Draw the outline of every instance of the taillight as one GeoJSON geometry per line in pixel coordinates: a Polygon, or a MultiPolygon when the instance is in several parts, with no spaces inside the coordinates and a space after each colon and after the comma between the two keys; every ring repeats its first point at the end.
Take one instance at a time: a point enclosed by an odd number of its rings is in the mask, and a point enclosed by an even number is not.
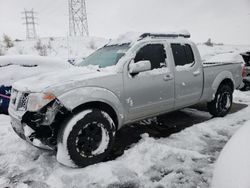
{"type": "Polygon", "coordinates": [[[246,69],[244,64],[242,67],[242,76],[243,78],[246,77],[246,69]]]}

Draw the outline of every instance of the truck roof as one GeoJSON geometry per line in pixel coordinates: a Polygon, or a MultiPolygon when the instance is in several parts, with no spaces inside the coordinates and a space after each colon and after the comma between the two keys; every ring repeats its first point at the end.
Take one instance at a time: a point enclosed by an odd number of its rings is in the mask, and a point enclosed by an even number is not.
{"type": "Polygon", "coordinates": [[[107,45],[107,46],[118,45],[127,44],[131,44],[138,41],[148,38],[182,38],[186,39],[191,37],[190,33],[186,30],[180,30],[182,31],[166,32],[128,32],[119,36],[117,39],[111,40],[110,41],[107,45]]]}

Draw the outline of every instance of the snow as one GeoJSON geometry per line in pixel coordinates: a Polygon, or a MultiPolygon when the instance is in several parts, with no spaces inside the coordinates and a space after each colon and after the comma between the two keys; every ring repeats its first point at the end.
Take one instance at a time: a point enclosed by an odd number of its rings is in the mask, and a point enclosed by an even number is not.
{"type": "MultiPolygon", "coordinates": [[[[76,84],[80,84],[82,86],[84,85],[85,81],[96,78],[100,78],[106,76],[116,74],[116,67],[114,66],[109,67],[105,68],[100,68],[100,69],[96,66],[89,66],[85,67],[71,67],[73,68],[63,70],[59,72],[51,72],[43,74],[39,76],[35,76],[31,77],[21,80],[18,81],[13,84],[13,87],[19,91],[28,92],[42,92],[46,89],[53,88],[53,87],[62,85],[62,88],[64,91],[70,88],[65,88],[66,83],[67,84],[73,84],[75,89],[76,88],[76,84]]],[[[56,92],[60,92],[59,88],[53,94],[57,94],[56,92]]]]}
{"type": "Polygon", "coordinates": [[[102,140],[100,145],[96,150],[92,152],[92,155],[95,156],[101,154],[107,149],[109,142],[109,138],[108,134],[109,134],[107,130],[105,129],[104,129],[103,125],[101,126],[102,132],[102,140]]]}
{"type": "Polygon", "coordinates": [[[186,64],[182,66],[176,66],[176,70],[178,71],[182,71],[187,70],[191,68],[193,67],[191,66],[195,63],[194,62],[192,63],[186,64]]]}
{"type": "Polygon", "coordinates": [[[236,53],[241,54],[239,53],[245,52],[250,50],[250,46],[244,45],[216,45],[212,47],[200,44],[197,45],[199,51],[201,55],[202,60],[205,61],[206,61],[212,57],[218,55],[223,54],[236,53]]]}
{"type": "Polygon", "coordinates": [[[8,55],[6,56],[1,56],[0,59],[0,66],[3,67],[10,65],[31,66],[29,67],[38,66],[43,66],[60,67],[64,68],[66,67],[70,67],[70,64],[63,60],[59,58],[44,57],[32,55],[8,55]]]}
{"type": "Polygon", "coordinates": [[[72,130],[74,125],[80,120],[82,119],[88,114],[92,112],[92,110],[86,110],[82,112],[81,112],[76,115],[68,122],[66,127],[65,128],[63,133],[62,138],[58,139],[58,144],[59,142],[58,148],[57,155],[56,157],[59,162],[67,166],[76,167],[76,166],[70,158],[69,153],[68,155],[67,143],[67,139],[69,135],[72,130]]]}
{"type": "MultiPolygon", "coordinates": [[[[32,146],[18,137],[11,127],[10,116],[0,115],[0,187],[51,187],[55,188],[68,187],[143,187],[147,188],[156,187],[200,187],[205,188],[211,186],[212,175],[215,162],[221,150],[234,133],[242,126],[248,126],[250,119],[250,107],[247,107],[242,110],[229,115],[224,118],[213,118],[206,112],[191,108],[184,109],[180,112],[187,114],[191,118],[195,119],[200,118],[205,118],[210,120],[199,123],[169,136],[159,138],[151,137],[147,134],[141,135],[140,141],[127,148],[124,154],[115,160],[100,163],[81,169],[74,169],[66,167],[57,162],[55,153],[38,149],[32,146]]],[[[250,46],[220,46],[208,47],[204,45],[198,45],[203,60],[208,59],[215,55],[234,52],[241,52],[249,50],[250,46]]],[[[53,50],[49,51],[49,56],[58,56],[64,59],[68,58],[67,39],[57,39],[51,42],[53,50]]],[[[21,41],[6,53],[11,55],[20,53],[29,54],[36,54],[37,52],[34,48],[35,41],[21,41]]],[[[71,43],[72,56],[83,57],[93,51],[88,47],[80,47],[78,46],[88,44],[76,39],[71,43]],[[73,52],[73,43],[78,50],[73,52]]],[[[46,77],[42,76],[38,78],[43,80],[44,85],[38,86],[37,79],[31,78],[34,81],[27,84],[23,81],[27,88],[37,86],[38,91],[41,87],[46,87],[52,83],[58,84],[65,75],[62,74],[55,77],[51,76],[45,83],[46,77]]],[[[78,81],[81,76],[89,79],[90,75],[100,73],[94,68],[77,68],[72,72],[76,77],[70,79],[78,81]],[[91,74],[82,76],[85,71],[91,74]]],[[[20,72],[39,74],[35,70],[36,67],[27,67],[30,71],[26,71],[18,65],[12,65],[19,67],[5,70],[1,67],[3,73],[8,72],[12,74],[15,79],[20,72]]],[[[244,92],[236,91],[234,94],[234,101],[240,103],[250,105],[250,92],[244,92]]],[[[60,143],[57,156],[59,160],[74,166],[70,160],[65,149],[60,143]]],[[[141,125],[132,125],[137,126],[155,123],[155,117],[146,121],[141,122],[141,125]]],[[[108,74],[114,70],[114,67],[100,71],[101,75],[108,74]]],[[[133,106],[132,98],[127,98],[127,102],[133,106]]],[[[0,80],[6,79],[0,73],[0,80]]],[[[77,121],[80,117],[76,116],[73,121],[77,121]]],[[[130,135],[126,135],[126,139],[130,139],[130,135]]],[[[133,37],[127,41],[133,41],[133,37]]],[[[244,162],[238,164],[237,168],[244,162]]],[[[243,129],[247,132],[250,129],[243,129]]],[[[70,132],[70,127],[66,132],[70,132]]],[[[123,37],[127,39],[130,37],[123,37]]]]}
{"type": "MultiPolygon", "coordinates": [[[[15,134],[10,125],[8,116],[0,115],[0,187],[24,186],[31,187],[52,187],[54,188],[67,187],[144,187],[148,188],[155,187],[210,187],[214,163],[218,156],[220,151],[232,135],[243,125],[249,124],[250,119],[249,115],[250,111],[250,106],[244,109],[229,115],[224,118],[214,118],[204,122],[192,126],[165,138],[156,138],[143,134],[141,140],[128,148],[122,156],[114,160],[97,164],[81,169],[73,169],[62,166],[56,160],[54,153],[38,149],[34,147],[22,140],[15,134]]],[[[190,108],[181,110],[192,118],[205,117],[210,118],[209,113],[190,108]]],[[[243,93],[239,91],[235,91],[235,102],[250,104],[250,92],[243,93]]]]}
{"type": "Polygon", "coordinates": [[[54,58],[37,56],[29,55],[15,55],[11,56],[1,56],[0,59],[0,85],[11,86],[15,81],[26,78],[30,76],[33,76],[53,71],[60,70],[68,69],[73,66],[70,65],[70,64],[59,58],[54,58]]]}
{"type": "MultiPolygon", "coordinates": [[[[109,123],[112,127],[112,129],[115,130],[116,126],[115,128],[115,124],[113,120],[106,112],[103,111],[101,112],[103,116],[107,119],[109,123]]],[[[115,131],[114,131],[113,136],[115,135],[115,131]]]]}
{"type": "Polygon", "coordinates": [[[250,124],[249,119],[242,128],[231,138],[222,151],[216,164],[212,184],[212,188],[220,188],[224,187],[229,188],[233,188],[237,187],[244,188],[250,188],[250,181],[249,177],[250,171],[250,153],[249,146],[250,124]]]}
{"type": "Polygon", "coordinates": [[[156,35],[159,34],[173,35],[186,36],[190,36],[190,33],[185,29],[181,29],[183,30],[169,31],[155,31],[137,32],[133,32],[131,31],[121,35],[116,39],[110,40],[108,44],[109,45],[116,45],[129,44],[133,45],[132,44],[140,39],[142,34],[148,33],[156,35]]]}
{"type": "Polygon", "coordinates": [[[244,61],[243,57],[238,53],[236,52],[232,53],[225,53],[213,56],[212,57],[207,59],[205,63],[213,63],[211,62],[218,63],[243,63],[244,61]]]}
{"type": "MultiPolygon", "coordinates": [[[[108,40],[103,38],[97,37],[51,37],[49,38],[42,38],[40,39],[41,43],[41,45],[45,47],[46,48],[45,53],[45,55],[52,57],[59,57],[65,60],[67,60],[71,58],[76,59],[80,59],[86,57],[92,53],[98,48],[99,48],[104,45],[108,42],[108,40]]],[[[40,55],[39,50],[38,50],[34,47],[38,44],[38,40],[26,40],[22,41],[14,42],[14,47],[13,47],[9,49],[5,52],[5,55],[29,55],[31,54],[36,55],[40,55]]]]}

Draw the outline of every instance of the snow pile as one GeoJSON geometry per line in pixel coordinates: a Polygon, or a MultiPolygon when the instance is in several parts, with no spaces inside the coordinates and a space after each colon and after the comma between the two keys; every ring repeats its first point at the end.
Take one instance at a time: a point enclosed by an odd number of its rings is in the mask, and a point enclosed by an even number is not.
{"type": "Polygon", "coordinates": [[[52,58],[46,57],[36,56],[18,55],[20,56],[15,55],[17,56],[0,56],[0,85],[11,86],[14,82],[27,77],[34,76],[44,73],[60,70],[68,69],[72,67],[69,63],[64,61],[64,60],[57,58],[52,58]]]}
{"type": "MultiPolygon", "coordinates": [[[[10,126],[8,116],[0,115],[0,155],[0,187],[10,187],[14,186],[31,187],[51,187],[55,188],[66,187],[131,187],[143,187],[147,188],[156,187],[176,187],[180,188],[193,187],[210,187],[214,162],[222,148],[239,127],[246,124],[250,119],[250,106],[240,111],[222,118],[214,118],[205,122],[194,125],[178,133],[172,135],[166,138],[158,138],[150,137],[146,134],[142,135],[142,139],[137,143],[132,146],[120,157],[112,161],[97,164],[81,169],[71,169],[63,166],[58,163],[53,152],[47,152],[33,147],[18,137],[14,132],[10,126]]],[[[200,111],[189,108],[181,111],[187,114],[192,118],[207,117],[212,117],[206,112],[200,111]]],[[[235,93],[235,102],[245,101],[244,103],[250,104],[250,92],[243,94],[237,90],[235,93]]]]}
{"type": "Polygon", "coordinates": [[[0,67],[3,67],[11,65],[17,65],[27,67],[33,67],[37,66],[46,67],[51,66],[49,67],[65,68],[70,67],[70,64],[60,58],[43,57],[39,56],[29,55],[9,55],[7,56],[0,56],[0,67]]]}
{"type": "Polygon", "coordinates": [[[250,188],[250,181],[249,177],[250,171],[250,151],[249,146],[250,138],[249,140],[250,130],[250,121],[247,121],[243,127],[233,136],[222,151],[216,165],[213,178],[212,188],[237,188],[235,187],[244,188],[250,188]]]}

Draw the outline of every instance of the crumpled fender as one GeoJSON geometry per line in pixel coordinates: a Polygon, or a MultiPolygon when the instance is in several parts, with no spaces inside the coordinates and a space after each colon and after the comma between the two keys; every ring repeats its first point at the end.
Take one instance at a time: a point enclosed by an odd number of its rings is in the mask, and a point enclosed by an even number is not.
{"type": "Polygon", "coordinates": [[[71,111],[77,107],[83,104],[91,102],[101,102],[105,103],[109,105],[113,108],[117,115],[118,119],[118,124],[119,122],[118,128],[120,128],[124,121],[125,113],[124,112],[123,106],[120,101],[118,97],[112,92],[111,91],[104,88],[96,87],[85,87],[81,88],[78,88],[67,92],[59,96],[57,96],[57,99],[62,103],[65,108],[71,111]]]}
{"type": "Polygon", "coordinates": [[[235,85],[235,83],[234,78],[231,72],[229,71],[222,71],[222,72],[218,74],[213,82],[212,87],[212,100],[213,100],[218,89],[223,80],[228,79],[230,79],[233,83],[234,87],[235,85]]]}

